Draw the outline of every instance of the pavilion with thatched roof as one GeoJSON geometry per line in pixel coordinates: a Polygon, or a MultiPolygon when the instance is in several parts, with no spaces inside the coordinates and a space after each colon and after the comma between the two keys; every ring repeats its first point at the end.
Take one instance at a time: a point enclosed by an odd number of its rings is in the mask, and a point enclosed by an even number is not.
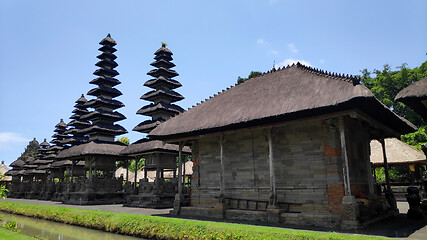
{"type": "Polygon", "coordinates": [[[174,206],[175,213],[185,216],[208,216],[220,218],[257,220],[305,225],[318,225],[330,227],[357,228],[397,212],[394,196],[388,187],[386,195],[376,191],[369,156],[371,139],[378,139],[382,142],[386,137],[396,137],[416,130],[412,124],[398,116],[376,99],[372,93],[355,77],[327,72],[299,64],[268,72],[225,90],[161,124],[149,133],[149,137],[172,143],[192,145],[194,163],[190,207],[174,206]]]}

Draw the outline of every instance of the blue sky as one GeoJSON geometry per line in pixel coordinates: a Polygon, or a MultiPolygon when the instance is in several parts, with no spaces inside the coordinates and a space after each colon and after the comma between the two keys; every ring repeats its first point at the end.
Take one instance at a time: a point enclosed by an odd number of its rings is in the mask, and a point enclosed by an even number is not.
{"type": "Polygon", "coordinates": [[[181,75],[176,78],[183,86],[177,89],[186,99],[176,103],[186,109],[231,85],[235,84],[238,76],[246,77],[252,71],[269,71],[274,64],[284,65],[298,60],[314,67],[335,72],[356,75],[363,69],[382,69],[383,64],[390,64],[393,68],[406,62],[412,69],[427,60],[427,1],[313,1],[257,0],[235,1],[228,0],[204,1],[107,1],[78,1],[12,1],[0,0],[0,159],[9,164],[20,156],[28,142],[35,137],[40,143],[45,137],[50,141],[55,126],[62,117],[68,123],[75,100],[96,86],[88,83],[96,77],[92,74],[96,69],[99,41],[110,33],[117,43],[118,79],[123,83],[116,87],[124,94],[117,98],[126,105],[118,110],[128,118],[119,123],[130,132],[125,135],[133,142],[143,137],[142,133],[132,132],[132,128],[148,118],[137,114],[137,110],[148,103],[138,98],[149,90],[142,84],[150,78],[146,73],[153,68],[149,64],[153,61],[154,53],[165,41],[174,55],[175,70],[181,75]]]}

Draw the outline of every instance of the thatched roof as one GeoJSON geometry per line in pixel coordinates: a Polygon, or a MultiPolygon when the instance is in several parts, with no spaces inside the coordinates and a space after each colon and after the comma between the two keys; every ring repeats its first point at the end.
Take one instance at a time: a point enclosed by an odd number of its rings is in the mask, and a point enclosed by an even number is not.
{"type": "MultiPolygon", "coordinates": [[[[166,144],[163,142],[158,140],[142,139],[128,146],[124,149],[122,150],[121,154],[124,155],[133,155],[142,154],[150,152],[157,152],[155,151],[167,152],[178,153],[179,149],[179,146],[174,144],[166,144]]],[[[190,154],[192,150],[188,147],[183,147],[182,153],[186,154],[190,154]]]]}
{"type": "Polygon", "coordinates": [[[248,80],[216,95],[209,99],[161,124],[150,132],[148,136],[158,139],[171,139],[181,137],[196,136],[196,135],[267,124],[284,122],[309,117],[348,110],[358,109],[378,121],[400,133],[406,133],[415,131],[415,126],[399,117],[375,98],[373,94],[364,86],[360,84],[357,78],[328,73],[298,64],[280,70],[276,70],[248,80]]]}
{"type": "Polygon", "coordinates": [[[16,170],[12,169],[5,173],[6,176],[12,176],[23,175],[26,170],[16,170]]]}
{"type": "MultiPolygon", "coordinates": [[[[422,163],[427,164],[426,157],[423,152],[411,146],[406,144],[395,138],[385,138],[386,153],[387,159],[388,164],[416,163],[418,162],[422,163]]],[[[383,165],[384,162],[383,157],[383,153],[381,144],[377,140],[373,140],[370,144],[371,148],[371,155],[370,159],[373,164],[379,166],[383,165]]]]}
{"type": "Polygon", "coordinates": [[[414,83],[403,89],[396,95],[395,100],[403,103],[408,106],[415,111],[427,122],[427,77],[414,83]]]}
{"type": "Polygon", "coordinates": [[[19,168],[24,166],[25,164],[25,162],[20,158],[19,158],[13,162],[8,166],[13,167],[17,167],[19,168]]]}
{"type": "Polygon", "coordinates": [[[58,159],[62,159],[79,157],[93,155],[119,156],[121,151],[126,147],[125,145],[117,142],[111,143],[107,143],[95,141],[91,141],[91,142],[71,147],[68,149],[59,152],[56,158],[58,159]]]}
{"type": "Polygon", "coordinates": [[[5,177],[2,179],[0,179],[0,181],[11,181],[12,179],[10,175],[8,176],[5,175],[6,173],[10,171],[8,167],[5,165],[3,161],[2,162],[0,165],[0,173],[5,177]]]}

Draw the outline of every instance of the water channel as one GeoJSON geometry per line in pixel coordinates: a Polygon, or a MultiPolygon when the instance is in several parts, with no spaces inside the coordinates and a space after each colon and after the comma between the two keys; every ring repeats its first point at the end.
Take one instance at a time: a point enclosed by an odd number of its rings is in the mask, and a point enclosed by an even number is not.
{"type": "Polygon", "coordinates": [[[100,240],[98,239],[107,240],[142,240],[139,238],[128,236],[105,232],[71,225],[67,224],[50,221],[34,218],[2,212],[0,210],[0,216],[3,224],[12,221],[16,222],[18,228],[22,233],[34,236],[38,236],[44,238],[52,240],[100,240]]]}

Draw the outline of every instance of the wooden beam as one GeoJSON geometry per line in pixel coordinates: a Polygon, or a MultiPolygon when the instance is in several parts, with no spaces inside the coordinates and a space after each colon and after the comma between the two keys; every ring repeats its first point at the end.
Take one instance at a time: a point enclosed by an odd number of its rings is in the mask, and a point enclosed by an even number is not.
{"type": "Polygon", "coordinates": [[[182,190],[182,149],[184,145],[184,142],[180,142],[179,145],[178,165],[178,194],[181,200],[182,190]]]}
{"type": "Polygon", "coordinates": [[[355,110],[348,110],[340,112],[333,113],[303,118],[275,123],[258,125],[259,126],[245,127],[240,128],[222,131],[212,133],[200,134],[195,135],[186,137],[178,137],[167,139],[160,140],[167,143],[175,144],[181,141],[189,141],[201,138],[201,137],[218,136],[222,135],[229,134],[243,130],[248,130],[261,129],[271,127],[276,127],[288,125],[297,122],[315,120],[319,120],[319,121],[327,119],[335,118],[339,117],[348,116],[355,113],[358,110],[354,109],[355,110]]]}
{"type": "Polygon", "coordinates": [[[221,184],[220,193],[224,198],[225,194],[225,180],[224,173],[225,169],[224,160],[223,148],[224,140],[224,135],[221,135],[219,140],[220,146],[220,178],[221,184]]]}
{"type": "Polygon", "coordinates": [[[348,157],[347,153],[346,144],[345,128],[344,121],[343,117],[340,117],[339,120],[339,127],[341,144],[343,160],[344,160],[343,165],[343,173],[345,193],[346,196],[351,196],[350,176],[349,175],[348,157]]]}
{"type": "Polygon", "coordinates": [[[270,204],[274,205],[275,203],[274,199],[276,199],[276,185],[275,170],[274,166],[273,147],[272,133],[272,129],[270,126],[267,131],[268,142],[269,152],[269,164],[270,184],[270,201],[272,201],[270,204]]]}

